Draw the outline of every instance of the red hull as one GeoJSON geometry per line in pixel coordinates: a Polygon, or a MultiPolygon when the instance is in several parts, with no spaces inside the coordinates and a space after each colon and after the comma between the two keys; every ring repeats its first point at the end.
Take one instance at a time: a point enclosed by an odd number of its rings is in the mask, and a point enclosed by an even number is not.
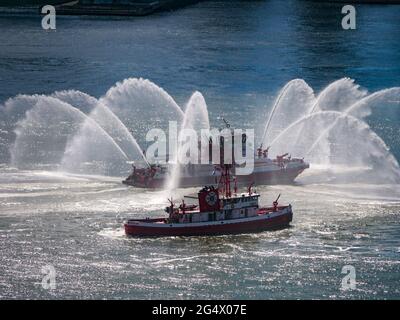
{"type": "MultiPolygon", "coordinates": [[[[292,213],[291,209],[286,213],[275,217],[267,218],[269,219],[246,221],[233,223],[229,223],[229,220],[220,221],[218,224],[197,226],[179,227],[162,227],[152,226],[150,227],[146,226],[125,224],[125,232],[128,236],[143,237],[179,236],[193,236],[216,235],[260,232],[268,230],[274,230],[287,227],[292,220],[292,213]]],[[[148,222],[161,222],[165,219],[149,219],[148,222]]]]}

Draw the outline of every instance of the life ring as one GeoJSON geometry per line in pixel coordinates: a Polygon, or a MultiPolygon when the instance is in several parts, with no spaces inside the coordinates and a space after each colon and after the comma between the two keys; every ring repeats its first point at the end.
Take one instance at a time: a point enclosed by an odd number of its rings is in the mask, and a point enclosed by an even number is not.
{"type": "Polygon", "coordinates": [[[217,196],[216,192],[212,191],[210,191],[206,196],[205,198],[206,202],[209,206],[214,206],[216,203],[218,199],[217,196]]]}

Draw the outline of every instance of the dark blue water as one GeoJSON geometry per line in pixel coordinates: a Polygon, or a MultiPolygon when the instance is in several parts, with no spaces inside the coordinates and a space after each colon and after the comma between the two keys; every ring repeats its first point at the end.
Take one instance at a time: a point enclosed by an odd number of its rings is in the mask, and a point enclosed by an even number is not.
{"type": "MultiPolygon", "coordinates": [[[[117,180],[95,177],[77,177],[48,172],[23,171],[4,165],[0,168],[0,298],[296,298],[400,298],[399,185],[327,185],[300,183],[290,187],[260,188],[264,203],[269,203],[279,192],[283,193],[282,202],[292,202],[295,212],[293,227],[279,232],[211,238],[128,239],[123,235],[120,218],[128,216],[160,215],[166,200],[161,193],[126,188],[117,180]],[[357,270],[357,290],[344,291],[341,286],[342,266],[352,264],[357,270]],[[57,290],[49,291],[41,287],[41,267],[52,264],[57,270],[57,290]]],[[[211,118],[239,109],[243,116],[231,121],[241,122],[250,113],[257,114],[290,79],[303,78],[317,91],[341,77],[350,77],[371,92],[400,85],[400,6],[357,5],[357,30],[346,31],[341,28],[341,5],[297,0],[271,1],[216,1],[204,2],[178,11],[139,18],[91,17],[57,17],[57,31],[42,31],[39,16],[0,13],[0,103],[18,94],[49,94],[57,90],[76,89],[100,98],[117,81],[132,77],[147,78],[162,87],[182,105],[198,89],[206,98],[211,118]]],[[[400,111],[384,109],[375,113],[367,120],[400,159],[400,111]]]]}
{"type": "MultiPolygon", "coordinates": [[[[4,12],[0,17],[0,102],[19,93],[51,93],[57,90],[76,89],[98,97],[102,95],[116,82],[131,77],[148,78],[162,87],[179,102],[186,101],[193,91],[198,90],[203,93],[212,112],[218,114],[234,106],[247,108],[264,106],[267,98],[274,94],[291,79],[302,78],[317,91],[340,77],[349,77],[372,92],[377,90],[400,85],[400,50],[398,50],[400,29],[400,6],[391,5],[357,5],[357,30],[344,31],[341,26],[341,5],[298,0],[272,1],[215,1],[205,2],[171,13],[162,13],[147,17],[120,18],[116,17],[57,17],[57,32],[46,32],[41,27],[41,18],[36,15],[8,15],[4,12]]],[[[400,131],[398,124],[400,116],[398,111],[386,119],[389,123],[371,120],[374,129],[384,136],[392,136],[400,131]]],[[[389,137],[387,142],[398,159],[400,155],[398,143],[389,137]]]]}
{"type": "Polygon", "coordinates": [[[273,93],[291,79],[301,77],[317,90],[334,80],[345,76],[353,78],[360,84],[372,91],[398,85],[400,73],[400,53],[398,49],[400,28],[400,6],[357,5],[357,30],[346,31],[341,28],[341,5],[297,0],[281,1],[214,1],[201,3],[172,13],[163,13],[147,17],[118,18],[114,17],[58,17],[56,33],[42,30],[39,16],[9,16],[2,14],[0,19],[1,33],[0,69],[1,83],[0,100],[22,93],[47,93],[70,88],[79,89],[95,96],[101,95],[117,81],[130,77],[148,78],[163,87],[174,96],[187,95],[196,88],[209,96],[223,96],[227,98],[253,93],[267,94],[273,93]]]}

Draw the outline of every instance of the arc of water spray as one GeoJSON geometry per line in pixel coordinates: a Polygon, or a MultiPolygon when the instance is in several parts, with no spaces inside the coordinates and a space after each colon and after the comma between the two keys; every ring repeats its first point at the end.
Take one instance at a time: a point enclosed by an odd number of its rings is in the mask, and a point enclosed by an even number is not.
{"type": "MultiPolygon", "coordinates": [[[[119,82],[118,82],[108,90],[104,96],[99,99],[99,102],[104,104],[107,108],[117,119],[118,123],[122,124],[123,129],[129,137],[129,140],[136,146],[148,167],[150,165],[145,155],[132,134],[113,112],[110,110],[109,105],[110,101],[114,103],[116,102],[116,106],[119,106],[121,102],[129,103],[136,98],[139,97],[139,101],[144,93],[148,93],[150,98],[154,98],[155,97],[163,100],[163,104],[171,108],[170,110],[175,112],[180,123],[184,116],[184,112],[182,110],[172,97],[162,88],[158,86],[154,83],[147,79],[139,78],[129,78],[119,82]],[[122,99],[129,99],[126,101],[122,99]]],[[[138,108],[138,105],[134,106],[138,108]]]]}
{"type": "MultiPolygon", "coordinates": [[[[84,113],[71,105],[56,98],[50,97],[47,98],[52,99],[58,100],[56,101],[61,103],[56,105],[67,111],[72,111],[79,115],[83,121],[83,126],[85,123],[85,121],[87,121],[91,124],[103,134],[109,142],[111,142],[117,149],[125,158],[126,159],[128,159],[128,157],[125,152],[124,152],[110,135],[95,121],[89,117],[84,113]]],[[[71,141],[77,136],[75,134],[74,136],[71,141]]]]}
{"type": "MultiPolygon", "coordinates": [[[[370,129],[370,127],[359,119],[353,116],[348,114],[344,114],[338,111],[322,111],[320,112],[316,112],[305,117],[293,123],[287,128],[278,135],[271,144],[272,145],[281,138],[284,134],[288,132],[294,127],[314,117],[321,115],[326,115],[328,114],[335,115],[337,119],[343,118],[344,119],[349,119],[359,125],[363,126],[363,128],[370,129]]],[[[376,133],[371,130],[371,138],[378,144],[379,144],[387,151],[388,149],[385,143],[376,133]]],[[[389,156],[395,168],[399,167],[397,160],[389,152],[389,156]]]]}
{"type": "MultiPolygon", "coordinates": [[[[95,127],[120,153],[126,160],[128,158],[124,151],[119,147],[108,133],[100,126],[93,120],[89,118],[86,114],[69,104],[54,97],[47,97],[43,96],[41,99],[36,102],[32,108],[27,111],[24,120],[20,120],[20,126],[26,118],[29,112],[33,112],[35,107],[39,107],[42,103],[52,103],[52,107],[58,108],[58,109],[68,113],[72,114],[82,121],[82,125],[87,121],[95,127]]],[[[18,140],[18,131],[16,131],[17,137],[12,147],[11,152],[11,163],[15,163],[14,155],[16,152],[14,151],[17,146],[18,140]]],[[[65,157],[65,153],[69,142],[67,140],[66,146],[64,150],[63,158],[65,157]]],[[[73,141],[70,138],[69,141],[73,141]]],[[[15,130],[19,130],[18,128],[15,130]]]]}
{"type": "MultiPolygon", "coordinates": [[[[309,112],[308,113],[309,115],[315,113],[316,110],[318,105],[320,104],[321,100],[327,96],[328,92],[339,83],[349,81],[353,83],[355,82],[351,78],[345,77],[344,77],[333,82],[324,88],[317,97],[314,103],[310,108],[309,112]]],[[[298,144],[301,134],[304,129],[304,125],[299,130],[298,136],[297,137],[294,143],[295,145],[298,144]]],[[[321,135],[319,140],[323,138],[321,135]]],[[[308,156],[309,153],[304,154],[308,156]]]]}
{"type": "MultiPolygon", "coordinates": [[[[190,98],[186,105],[185,111],[183,117],[182,123],[178,133],[178,141],[181,141],[182,131],[189,128],[193,129],[191,121],[193,116],[193,112],[198,111],[203,113],[202,121],[203,119],[206,128],[209,129],[210,128],[208,111],[206,103],[204,98],[200,92],[195,91],[190,98]],[[196,101],[200,102],[200,106],[196,104],[195,105],[196,101]],[[196,105],[198,109],[194,109],[196,105]]],[[[177,187],[179,182],[180,176],[180,165],[179,163],[181,155],[181,149],[178,143],[178,147],[174,156],[174,163],[170,178],[165,187],[166,191],[170,193],[170,191],[177,187]]]]}
{"type": "MultiPolygon", "coordinates": [[[[275,144],[278,140],[288,132],[289,132],[295,127],[305,122],[314,117],[316,117],[322,115],[332,115],[336,116],[336,117],[335,121],[340,118],[345,118],[347,117],[353,119],[353,118],[361,123],[361,121],[357,118],[348,114],[343,114],[343,112],[336,111],[330,110],[326,110],[328,111],[323,111],[315,112],[304,117],[294,122],[284,130],[272,141],[271,145],[275,144]]],[[[322,132],[320,136],[323,134],[322,132]]]]}
{"type": "Polygon", "coordinates": [[[270,124],[273,117],[281,99],[288,89],[292,82],[297,80],[299,79],[295,79],[293,80],[288,82],[281,90],[278,96],[275,101],[268,118],[263,134],[261,142],[261,146],[264,143],[270,124]]]}
{"type": "MultiPolygon", "coordinates": [[[[328,92],[330,88],[336,84],[344,79],[350,79],[348,78],[343,78],[333,82],[329,85],[319,94],[317,99],[311,108],[309,114],[310,114],[314,113],[317,106],[322,98],[326,96],[326,92],[328,92]]],[[[305,156],[309,155],[313,148],[314,149],[318,144],[320,140],[324,137],[325,133],[329,132],[336,124],[340,117],[340,115],[328,128],[324,130],[321,134],[308,150],[305,154],[305,156]]],[[[299,138],[296,138],[296,143],[298,142],[299,138]]],[[[300,129],[299,136],[302,130],[303,129],[300,129]]],[[[364,100],[365,98],[361,99],[364,100]]]]}
{"type": "Polygon", "coordinates": [[[132,134],[117,116],[103,103],[99,101],[99,106],[102,107],[109,116],[118,123],[127,136],[129,140],[135,147],[139,152],[141,156],[145,162],[148,167],[150,167],[150,165],[142,150],[136,140],[133,136],[132,134]]]}
{"type": "Polygon", "coordinates": [[[339,83],[345,81],[350,81],[354,82],[353,80],[347,77],[344,77],[333,82],[323,89],[310,109],[309,113],[314,113],[321,100],[324,98],[331,89],[331,88],[335,86],[339,83]]]}
{"type": "MultiPolygon", "coordinates": [[[[266,138],[268,135],[271,128],[272,123],[278,109],[282,107],[282,99],[288,97],[288,91],[292,89],[296,92],[298,90],[302,90],[298,94],[303,94],[307,95],[311,94],[314,100],[315,100],[314,96],[313,91],[306,82],[302,79],[293,79],[286,84],[280,91],[277,97],[274,102],[273,106],[267,120],[261,142],[261,146],[266,142],[266,138]]],[[[307,101],[305,106],[309,107],[310,101],[307,101]]],[[[311,96],[307,96],[307,99],[311,98],[311,96]]],[[[307,114],[310,110],[306,110],[307,114]]]]}
{"type": "Polygon", "coordinates": [[[374,93],[367,96],[348,107],[345,111],[342,112],[342,115],[335,119],[335,121],[325,129],[317,139],[311,146],[305,155],[309,155],[318,144],[324,136],[328,134],[336,125],[340,119],[346,117],[346,115],[350,115],[350,113],[364,104],[369,101],[373,101],[373,100],[377,99],[385,94],[390,93],[393,91],[399,91],[400,89],[400,88],[394,87],[396,88],[385,89],[374,93]]]}
{"type": "Polygon", "coordinates": [[[324,114],[329,114],[336,115],[339,117],[342,113],[338,111],[322,111],[318,112],[315,112],[306,116],[294,122],[286,128],[281,132],[279,134],[271,143],[270,145],[272,146],[277,141],[288,132],[289,132],[296,126],[304,122],[313,117],[324,114]]]}

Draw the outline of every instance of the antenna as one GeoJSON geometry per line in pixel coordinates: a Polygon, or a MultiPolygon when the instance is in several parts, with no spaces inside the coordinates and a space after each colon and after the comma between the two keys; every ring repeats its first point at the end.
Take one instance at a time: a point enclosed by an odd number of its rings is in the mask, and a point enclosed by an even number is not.
{"type": "Polygon", "coordinates": [[[278,201],[281,195],[282,194],[279,194],[275,201],[273,203],[273,211],[276,212],[277,210],[278,205],[278,201]]]}
{"type": "Polygon", "coordinates": [[[225,124],[227,128],[230,128],[230,123],[224,118],[222,118],[222,119],[225,124]]]}
{"type": "Polygon", "coordinates": [[[248,190],[248,194],[251,195],[252,191],[252,186],[254,185],[254,181],[249,185],[248,190]]]}

